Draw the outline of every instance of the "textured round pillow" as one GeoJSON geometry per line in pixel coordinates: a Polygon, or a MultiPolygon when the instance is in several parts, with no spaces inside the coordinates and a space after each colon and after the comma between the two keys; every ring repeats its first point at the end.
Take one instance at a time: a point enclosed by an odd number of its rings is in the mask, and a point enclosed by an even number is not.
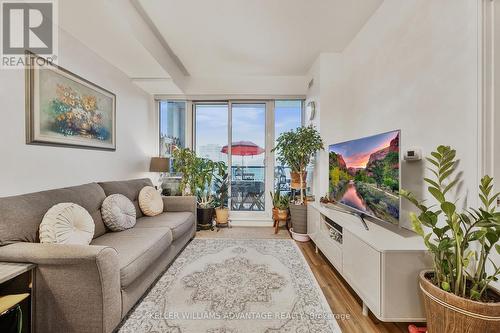
{"type": "Polygon", "coordinates": [[[110,230],[115,231],[122,231],[133,227],[136,223],[136,211],[134,206],[132,202],[125,196],[121,194],[114,194],[109,196],[104,200],[101,208],[101,212],[104,223],[110,230]]]}
{"type": "Polygon", "coordinates": [[[95,225],[93,219],[86,209],[74,203],[59,203],[50,208],[46,213],[43,218],[39,228],[41,243],[72,244],[88,245],[93,240],[95,225]]]}
{"type": "Polygon", "coordinates": [[[160,194],[154,187],[150,186],[146,186],[140,191],[138,200],[139,202],[139,206],[144,215],[149,216],[155,216],[161,214],[163,211],[163,202],[162,198],[160,194]]]}

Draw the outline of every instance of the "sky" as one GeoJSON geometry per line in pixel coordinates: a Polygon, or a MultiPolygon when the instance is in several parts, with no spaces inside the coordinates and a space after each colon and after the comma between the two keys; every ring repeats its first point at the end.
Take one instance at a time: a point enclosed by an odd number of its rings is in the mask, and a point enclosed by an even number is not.
{"type": "Polygon", "coordinates": [[[347,167],[360,168],[365,168],[370,156],[372,153],[389,146],[391,140],[395,138],[399,132],[398,130],[389,132],[354,140],[348,141],[342,143],[334,144],[329,146],[329,152],[334,152],[342,155],[347,167]]]}

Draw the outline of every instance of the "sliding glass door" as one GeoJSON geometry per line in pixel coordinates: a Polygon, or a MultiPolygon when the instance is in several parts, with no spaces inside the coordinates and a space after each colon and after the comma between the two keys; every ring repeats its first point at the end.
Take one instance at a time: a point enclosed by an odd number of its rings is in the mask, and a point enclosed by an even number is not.
{"type": "Polygon", "coordinates": [[[265,168],[266,154],[266,103],[233,103],[231,117],[232,128],[231,161],[231,211],[253,211],[264,212],[266,209],[265,194],[267,193],[266,188],[266,172],[265,168]]]}
{"type": "Polygon", "coordinates": [[[194,142],[195,150],[198,156],[216,161],[224,161],[228,167],[230,183],[229,199],[230,216],[233,221],[242,220],[269,220],[270,212],[268,203],[269,199],[267,194],[272,186],[272,179],[268,179],[270,174],[266,170],[266,153],[267,139],[266,126],[269,109],[268,102],[197,102],[193,104],[194,118],[194,142]]]}
{"type": "Polygon", "coordinates": [[[275,140],[275,136],[284,131],[301,126],[302,100],[292,101],[253,101],[193,102],[193,139],[194,148],[198,156],[216,161],[224,161],[228,167],[230,182],[230,198],[229,202],[230,216],[234,224],[242,224],[271,223],[271,212],[272,206],[270,194],[275,188],[285,192],[289,183],[289,171],[287,166],[279,165],[271,151],[275,140]]]}

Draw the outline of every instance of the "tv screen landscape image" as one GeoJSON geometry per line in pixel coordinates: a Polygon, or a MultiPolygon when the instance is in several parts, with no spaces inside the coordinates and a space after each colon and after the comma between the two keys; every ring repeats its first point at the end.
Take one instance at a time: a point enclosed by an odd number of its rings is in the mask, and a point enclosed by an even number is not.
{"type": "Polygon", "coordinates": [[[330,198],[359,212],[393,224],[399,224],[400,198],[399,194],[400,178],[400,130],[393,131],[350,141],[329,145],[329,192],[330,198]]]}

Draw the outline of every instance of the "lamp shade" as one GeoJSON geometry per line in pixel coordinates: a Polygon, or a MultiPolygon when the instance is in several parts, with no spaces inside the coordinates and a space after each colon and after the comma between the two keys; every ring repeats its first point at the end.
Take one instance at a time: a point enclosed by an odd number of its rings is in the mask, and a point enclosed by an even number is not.
{"type": "Polygon", "coordinates": [[[169,159],[167,158],[157,157],[153,157],[151,158],[150,167],[150,172],[168,172],[169,170],[169,159]]]}

